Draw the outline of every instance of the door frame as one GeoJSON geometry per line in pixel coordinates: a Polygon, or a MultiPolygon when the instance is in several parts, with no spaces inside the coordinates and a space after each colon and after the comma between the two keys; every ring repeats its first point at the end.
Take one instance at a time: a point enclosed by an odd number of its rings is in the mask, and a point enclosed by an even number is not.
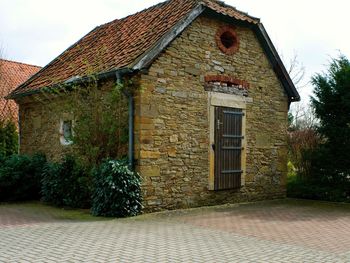
{"type": "Polygon", "coordinates": [[[215,190],[214,184],[215,178],[215,152],[212,146],[215,142],[215,107],[226,107],[242,109],[242,111],[244,114],[242,120],[242,136],[244,136],[242,141],[242,145],[243,149],[241,155],[241,166],[243,171],[241,176],[241,186],[244,186],[246,181],[246,150],[247,146],[246,125],[246,113],[247,103],[251,103],[253,102],[252,98],[235,95],[213,92],[209,92],[208,95],[209,127],[209,190],[215,190]]]}

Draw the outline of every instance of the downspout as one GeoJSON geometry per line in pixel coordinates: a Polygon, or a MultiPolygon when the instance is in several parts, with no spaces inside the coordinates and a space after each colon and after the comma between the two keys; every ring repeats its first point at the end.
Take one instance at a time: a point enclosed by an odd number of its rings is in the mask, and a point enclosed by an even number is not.
{"type": "Polygon", "coordinates": [[[17,150],[19,155],[21,152],[21,148],[20,150],[21,142],[21,130],[22,132],[21,125],[21,108],[19,104],[19,103],[16,102],[18,106],[18,117],[17,115],[18,123],[18,148],[17,150]]]}
{"type": "MultiPolygon", "coordinates": [[[[134,101],[133,94],[129,92],[125,91],[123,91],[124,95],[128,98],[128,125],[129,129],[128,130],[129,134],[128,151],[128,161],[129,169],[133,170],[134,168],[134,101]]],[[[117,80],[117,84],[120,85],[122,84],[122,74],[119,72],[117,72],[116,75],[117,80]]]]}
{"type": "Polygon", "coordinates": [[[132,94],[130,92],[128,95],[129,104],[128,102],[129,108],[129,142],[128,149],[129,163],[129,167],[132,171],[134,168],[134,99],[132,94]]]}

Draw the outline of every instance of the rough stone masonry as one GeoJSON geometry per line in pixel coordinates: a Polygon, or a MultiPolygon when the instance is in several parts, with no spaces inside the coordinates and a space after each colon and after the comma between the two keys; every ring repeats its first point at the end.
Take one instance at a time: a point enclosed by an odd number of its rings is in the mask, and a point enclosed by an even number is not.
{"type": "Polygon", "coordinates": [[[287,152],[286,138],[288,99],[283,88],[256,37],[251,29],[237,26],[236,30],[240,45],[239,50],[232,55],[225,54],[217,46],[215,36],[218,29],[227,26],[224,22],[206,17],[200,17],[173,42],[151,66],[148,73],[142,75],[140,80],[141,90],[137,97],[136,124],[136,150],[137,166],[144,179],[144,202],[147,209],[153,210],[218,204],[228,202],[235,202],[285,197],[287,152]],[[205,77],[209,75],[222,75],[231,76],[249,83],[249,96],[252,102],[247,104],[246,125],[247,148],[246,153],[246,171],[245,186],[238,190],[218,191],[210,191],[208,187],[209,161],[208,154],[209,148],[208,93],[205,89],[205,77]]]}
{"type": "MultiPolygon", "coordinates": [[[[137,87],[135,115],[135,149],[136,167],[143,178],[143,193],[145,210],[149,211],[246,201],[285,197],[287,152],[286,141],[288,98],[257,38],[251,29],[236,25],[235,29],[239,42],[239,49],[233,54],[226,54],[218,48],[216,37],[217,31],[226,26],[225,22],[204,16],[200,16],[178,37],[168,46],[150,67],[148,71],[137,76],[137,87]],[[210,149],[209,104],[206,76],[216,75],[237,79],[249,84],[249,88],[240,95],[250,98],[246,110],[246,161],[245,184],[239,190],[209,191],[210,149]]],[[[52,105],[38,104],[35,99],[27,98],[18,101],[20,105],[21,133],[21,153],[45,152],[50,159],[57,159],[70,147],[59,145],[59,114],[54,111],[52,105]]],[[[112,85],[108,82],[103,85],[112,85]]]]}

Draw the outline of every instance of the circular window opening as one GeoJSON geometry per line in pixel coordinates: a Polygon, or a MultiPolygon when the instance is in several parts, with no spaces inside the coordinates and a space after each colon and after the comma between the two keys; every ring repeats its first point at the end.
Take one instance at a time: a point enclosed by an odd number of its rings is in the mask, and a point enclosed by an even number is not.
{"type": "Polygon", "coordinates": [[[221,42],[225,48],[229,49],[230,48],[234,46],[236,41],[235,38],[235,36],[230,32],[227,31],[223,33],[220,37],[221,42]]]}
{"type": "Polygon", "coordinates": [[[239,40],[235,31],[235,27],[224,26],[217,31],[216,37],[216,41],[219,48],[222,52],[229,55],[233,54],[239,50],[239,40]]]}

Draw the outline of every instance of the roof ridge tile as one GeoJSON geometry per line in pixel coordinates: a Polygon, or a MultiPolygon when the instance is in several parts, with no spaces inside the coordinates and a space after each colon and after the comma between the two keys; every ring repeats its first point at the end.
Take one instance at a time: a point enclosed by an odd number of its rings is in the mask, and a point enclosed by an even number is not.
{"type": "Polygon", "coordinates": [[[43,68],[40,66],[31,64],[17,61],[6,59],[0,58],[0,62],[1,60],[4,61],[11,63],[19,64],[32,67],[39,68],[43,68]]]}

